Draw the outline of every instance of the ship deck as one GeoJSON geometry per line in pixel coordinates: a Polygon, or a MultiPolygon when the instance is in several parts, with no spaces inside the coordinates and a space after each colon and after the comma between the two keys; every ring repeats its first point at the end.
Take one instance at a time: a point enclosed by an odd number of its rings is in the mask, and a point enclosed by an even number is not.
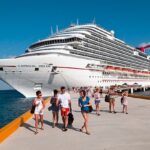
{"type": "Polygon", "coordinates": [[[149,131],[150,123],[150,101],[146,100],[143,100],[135,98],[129,98],[129,114],[127,115],[121,113],[122,109],[120,102],[120,98],[116,98],[116,108],[117,114],[108,113],[108,104],[104,102],[104,98],[102,99],[101,106],[102,111],[101,112],[101,116],[96,116],[94,111],[90,114],[89,125],[91,135],[87,135],[79,131],[83,123],[83,120],[80,111],[77,104],[77,100],[78,94],[71,94],[72,96],[73,113],[75,119],[73,124],[73,128],[71,128],[66,132],[62,132],[61,128],[62,124],[61,118],[59,118],[59,126],[52,129],[52,114],[47,109],[48,106],[46,107],[44,117],[44,126],[45,128],[43,132],[41,129],[37,135],[34,134],[35,129],[34,126],[34,119],[32,118],[22,126],[13,134],[0,145],[0,150],[28,150],[32,149],[39,150],[43,149],[64,150],[70,149],[73,150],[82,150],[84,149],[89,150],[93,149],[94,150],[134,150],[132,149],[141,150],[146,150],[150,149],[150,141],[149,143],[150,135],[150,129],[149,131]]]}

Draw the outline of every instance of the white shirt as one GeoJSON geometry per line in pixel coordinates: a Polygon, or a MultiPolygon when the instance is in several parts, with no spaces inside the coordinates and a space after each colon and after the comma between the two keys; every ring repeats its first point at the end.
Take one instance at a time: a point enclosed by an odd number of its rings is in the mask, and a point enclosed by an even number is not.
{"type": "Polygon", "coordinates": [[[43,111],[41,112],[40,112],[43,107],[43,105],[42,100],[44,99],[40,99],[36,98],[35,101],[36,106],[35,109],[35,114],[37,114],[41,113],[42,115],[43,111]]]}
{"type": "Polygon", "coordinates": [[[100,100],[100,94],[101,93],[97,92],[93,94],[95,95],[94,96],[95,100],[100,100]]]}
{"type": "Polygon", "coordinates": [[[70,94],[65,92],[64,94],[60,94],[58,95],[58,99],[60,102],[62,107],[65,108],[69,108],[69,101],[71,98],[70,99],[70,94]]]}

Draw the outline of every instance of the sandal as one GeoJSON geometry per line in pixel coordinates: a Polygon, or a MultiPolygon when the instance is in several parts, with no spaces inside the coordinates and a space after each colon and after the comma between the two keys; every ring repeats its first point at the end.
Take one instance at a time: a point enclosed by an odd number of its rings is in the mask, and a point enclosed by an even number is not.
{"type": "Polygon", "coordinates": [[[44,130],[44,128],[42,127],[39,129],[44,130]]]}
{"type": "Polygon", "coordinates": [[[83,132],[83,126],[80,130],[80,132],[83,132]]]}
{"type": "Polygon", "coordinates": [[[38,131],[35,131],[35,135],[38,134],[38,131]]]}
{"type": "Polygon", "coordinates": [[[90,135],[90,132],[87,131],[86,134],[89,135],[90,135]]]}
{"type": "Polygon", "coordinates": [[[61,131],[65,131],[64,132],[68,130],[69,129],[65,128],[61,131]]]}
{"type": "Polygon", "coordinates": [[[52,128],[55,128],[55,124],[54,125],[53,123],[52,128]]]}

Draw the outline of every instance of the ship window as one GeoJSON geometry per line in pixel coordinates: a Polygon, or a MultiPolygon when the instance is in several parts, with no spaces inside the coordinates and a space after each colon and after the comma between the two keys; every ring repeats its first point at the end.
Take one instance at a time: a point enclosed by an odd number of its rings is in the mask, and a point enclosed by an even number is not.
{"type": "Polygon", "coordinates": [[[0,67],[0,71],[3,71],[3,67],[0,67]]]}
{"type": "Polygon", "coordinates": [[[35,71],[39,71],[39,68],[35,68],[35,71]]]}

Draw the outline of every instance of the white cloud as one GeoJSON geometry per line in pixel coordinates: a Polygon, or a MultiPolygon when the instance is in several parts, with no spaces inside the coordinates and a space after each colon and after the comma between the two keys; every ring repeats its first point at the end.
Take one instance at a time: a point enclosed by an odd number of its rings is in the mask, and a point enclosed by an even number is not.
{"type": "Polygon", "coordinates": [[[2,55],[0,58],[4,59],[11,58],[17,57],[13,55],[2,55]]]}
{"type": "Polygon", "coordinates": [[[150,42],[146,42],[148,43],[142,43],[138,46],[140,47],[147,46],[145,45],[150,45],[150,42]]]}

